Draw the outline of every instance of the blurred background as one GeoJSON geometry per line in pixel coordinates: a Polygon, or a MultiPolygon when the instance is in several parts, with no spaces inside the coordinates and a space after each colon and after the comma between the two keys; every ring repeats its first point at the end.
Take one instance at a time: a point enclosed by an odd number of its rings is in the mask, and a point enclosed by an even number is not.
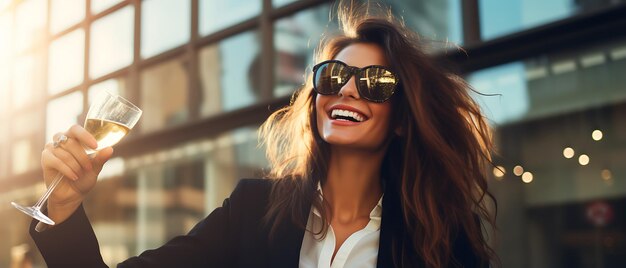
{"type": "MultiPolygon", "coordinates": [[[[29,218],[10,206],[10,201],[33,205],[44,191],[39,163],[40,151],[53,135],[83,121],[90,102],[104,89],[125,96],[144,110],[144,116],[129,136],[116,147],[115,158],[107,163],[96,187],[84,204],[98,237],[104,259],[109,266],[186,232],[227,197],[240,178],[260,176],[267,167],[263,148],[258,146],[256,129],[273,110],[287,104],[291,93],[303,83],[304,74],[311,69],[313,52],[321,36],[337,31],[337,22],[328,18],[335,2],[315,0],[0,0],[0,267],[46,266],[28,234],[29,218]]],[[[626,0],[389,0],[381,2],[422,36],[433,41],[431,53],[467,79],[483,95],[475,94],[496,130],[496,141],[499,153],[489,184],[498,201],[498,237],[491,240],[505,267],[626,267],[626,0]]]]}

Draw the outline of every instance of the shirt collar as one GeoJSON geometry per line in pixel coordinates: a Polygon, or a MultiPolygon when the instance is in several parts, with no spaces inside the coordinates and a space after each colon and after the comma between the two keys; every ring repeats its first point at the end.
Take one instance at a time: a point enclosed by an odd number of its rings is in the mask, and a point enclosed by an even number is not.
{"type": "MultiPolygon", "coordinates": [[[[370,213],[370,219],[380,221],[380,220],[382,216],[382,201],[384,196],[384,192],[383,194],[378,201],[377,205],[374,207],[370,213]]],[[[317,192],[320,199],[321,200],[323,200],[323,193],[322,189],[321,184],[319,181],[317,184],[317,192]]],[[[314,206],[312,210],[312,211],[317,217],[321,217],[321,215],[314,206]]]]}

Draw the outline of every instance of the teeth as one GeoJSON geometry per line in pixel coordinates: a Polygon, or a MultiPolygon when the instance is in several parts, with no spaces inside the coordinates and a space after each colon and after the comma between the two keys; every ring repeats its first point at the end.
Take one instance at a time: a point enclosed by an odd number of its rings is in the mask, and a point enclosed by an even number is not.
{"type": "Polygon", "coordinates": [[[340,116],[349,117],[354,119],[359,122],[360,122],[364,121],[364,117],[359,114],[355,112],[349,111],[347,110],[335,109],[331,111],[331,116],[334,120],[337,116],[340,116]]]}

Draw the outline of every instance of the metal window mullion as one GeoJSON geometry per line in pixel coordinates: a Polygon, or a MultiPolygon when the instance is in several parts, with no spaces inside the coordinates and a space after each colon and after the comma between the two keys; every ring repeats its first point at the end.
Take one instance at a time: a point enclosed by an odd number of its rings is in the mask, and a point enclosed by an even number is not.
{"type": "Polygon", "coordinates": [[[84,48],[84,57],[83,76],[83,80],[80,89],[83,93],[83,110],[80,116],[79,124],[84,121],[89,108],[88,105],[88,91],[90,63],[90,46],[91,24],[92,22],[90,12],[91,8],[90,1],[86,1],[85,12],[85,18],[81,24],[85,33],[84,48]]]}
{"type": "MultiPolygon", "coordinates": [[[[140,53],[141,37],[141,9],[142,5],[141,0],[131,0],[131,2],[134,6],[134,23],[133,25],[134,29],[133,33],[134,37],[133,44],[133,61],[129,69],[128,80],[128,98],[131,102],[135,103],[140,107],[142,107],[142,103],[140,102],[141,96],[140,88],[141,84],[140,78],[139,76],[140,70],[139,66],[141,57],[140,53]]],[[[134,128],[134,133],[140,133],[141,123],[134,128]]]]}
{"type": "Polygon", "coordinates": [[[272,7],[270,2],[271,16],[272,20],[276,20],[282,18],[291,16],[298,13],[302,11],[309,10],[315,7],[325,3],[332,3],[336,0],[299,0],[301,1],[296,1],[275,9],[271,9],[272,7]]]}
{"type": "MultiPolygon", "coordinates": [[[[5,113],[9,118],[16,118],[16,113],[14,112],[13,101],[12,103],[13,93],[14,77],[16,57],[14,52],[16,49],[16,30],[16,6],[12,5],[11,7],[7,8],[8,12],[12,12],[12,22],[11,27],[13,27],[12,32],[11,30],[12,35],[10,38],[12,44],[8,47],[11,49],[11,53],[9,53],[8,74],[8,83],[9,89],[6,96],[8,100],[7,106],[5,113]]],[[[7,170],[6,177],[13,177],[13,160],[11,155],[13,150],[12,146],[15,142],[13,139],[13,135],[12,126],[8,122],[6,129],[0,130],[1,131],[5,131],[7,132],[6,136],[7,142],[5,143],[6,147],[3,151],[7,152],[6,162],[7,166],[7,170]]]]}
{"type": "Polygon", "coordinates": [[[43,82],[37,93],[40,95],[39,99],[43,105],[39,106],[38,111],[39,109],[39,115],[41,119],[41,122],[45,122],[41,126],[43,129],[36,134],[37,136],[34,146],[38,148],[42,148],[45,146],[46,136],[46,131],[48,123],[46,117],[48,102],[52,100],[49,95],[48,89],[49,87],[49,77],[48,77],[50,65],[49,64],[50,50],[50,46],[52,42],[51,35],[50,27],[51,17],[51,0],[48,0],[46,8],[46,18],[45,37],[43,40],[42,53],[41,57],[43,69],[42,76],[41,78],[43,82]]]}
{"type": "Polygon", "coordinates": [[[480,25],[479,6],[478,0],[457,0],[461,1],[462,9],[462,18],[463,40],[466,47],[469,44],[473,44],[477,43],[481,41],[480,25]]]}
{"type": "Polygon", "coordinates": [[[199,28],[199,0],[191,0],[191,28],[190,42],[186,45],[187,50],[186,53],[188,58],[189,66],[187,74],[189,82],[188,83],[188,94],[189,120],[194,120],[200,117],[200,109],[202,102],[202,93],[201,84],[199,80],[198,51],[196,44],[199,38],[198,30],[199,28]]]}
{"type": "Polygon", "coordinates": [[[260,97],[261,101],[269,99],[273,97],[274,75],[274,54],[275,56],[273,37],[272,10],[272,0],[263,0],[261,15],[259,17],[259,21],[261,40],[261,66],[263,67],[258,70],[260,78],[260,97]]]}

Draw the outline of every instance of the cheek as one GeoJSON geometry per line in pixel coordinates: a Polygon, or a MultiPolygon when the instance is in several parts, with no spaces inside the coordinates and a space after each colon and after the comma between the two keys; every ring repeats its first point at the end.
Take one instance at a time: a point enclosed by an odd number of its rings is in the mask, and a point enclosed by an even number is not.
{"type": "Polygon", "coordinates": [[[327,102],[329,97],[325,96],[317,95],[315,97],[315,110],[316,114],[317,126],[319,127],[321,122],[320,122],[323,117],[325,112],[324,113],[325,109],[324,108],[327,102]]]}
{"type": "Polygon", "coordinates": [[[377,115],[377,116],[379,120],[378,124],[384,125],[386,127],[390,126],[392,121],[393,121],[391,117],[392,113],[391,104],[390,102],[384,102],[386,103],[378,104],[376,105],[371,107],[373,114],[377,115]]]}

